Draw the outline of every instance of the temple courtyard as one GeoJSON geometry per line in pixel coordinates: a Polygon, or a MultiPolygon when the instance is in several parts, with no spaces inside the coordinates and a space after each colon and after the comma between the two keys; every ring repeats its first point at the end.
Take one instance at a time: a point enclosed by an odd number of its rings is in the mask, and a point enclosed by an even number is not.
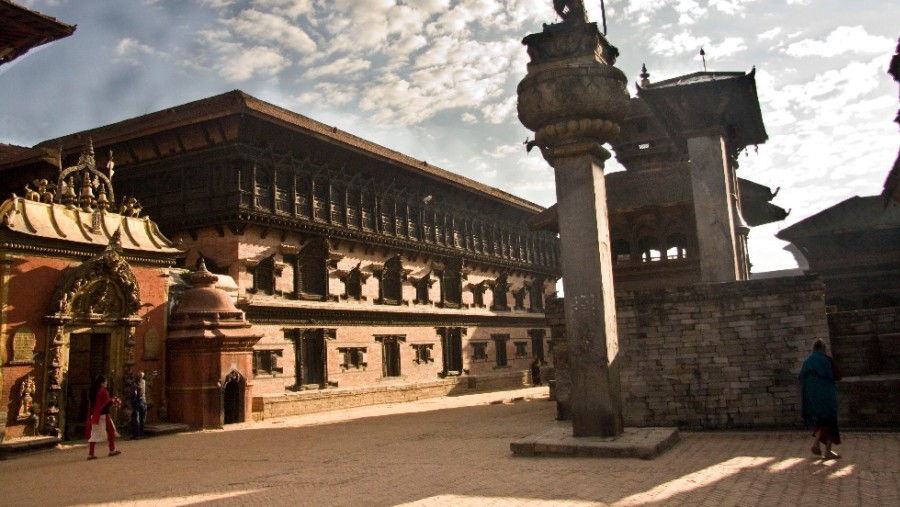
{"type": "Polygon", "coordinates": [[[425,400],[227,426],[224,430],[184,433],[120,442],[122,454],[88,461],[85,443],[66,444],[58,448],[15,455],[0,463],[0,506],[186,506],[190,505],[341,506],[713,506],[900,506],[900,433],[845,431],[840,460],[824,461],[810,454],[806,431],[680,432],[680,443],[654,460],[557,457],[520,457],[510,453],[510,442],[546,429],[553,421],[556,409],[544,386],[508,391],[425,400]]]}

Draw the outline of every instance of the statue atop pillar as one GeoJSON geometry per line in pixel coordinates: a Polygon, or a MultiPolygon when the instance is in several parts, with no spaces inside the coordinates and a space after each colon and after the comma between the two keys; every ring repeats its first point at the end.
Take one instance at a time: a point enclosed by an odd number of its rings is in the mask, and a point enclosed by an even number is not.
{"type": "Polygon", "coordinates": [[[558,15],[562,18],[564,23],[588,23],[587,13],[582,0],[553,0],[553,6],[558,15]]]}

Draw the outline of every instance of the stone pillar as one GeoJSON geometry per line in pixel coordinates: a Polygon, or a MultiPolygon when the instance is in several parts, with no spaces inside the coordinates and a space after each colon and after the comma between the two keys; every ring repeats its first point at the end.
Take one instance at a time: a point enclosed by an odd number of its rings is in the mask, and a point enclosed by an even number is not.
{"type": "Polygon", "coordinates": [[[617,359],[618,343],[605,181],[602,161],[610,155],[595,142],[567,146],[567,155],[551,158],[555,173],[559,218],[561,261],[563,269],[564,299],[569,357],[570,401],[574,436],[614,436],[623,432],[624,427],[617,359]]]}
{"type": "Polygon", "coordinates": [[[735,191],[726,149],[726,144],[721,132],[714,130],[694,134],[687,139],[690,168],[701,271],[701,281],[707,283],[736,281],[742,279],[736,243],[734,218],[735,214],[735,191]]]}
{"type": "Polygon", "coordinates": [[[611,155],[601,145],[619,134],[618,122],[627,114],[630,103],[624,74],[612,66],[619,51],[609,44],[594,23],[588,23],[580,16],[567,16],[564,22],[545,26],[542,33],[529,35],[523,40],[531,59],[526,76],[517,87],[519,120],[536,134],[529,148],[538,147],[555,170],[564,291],[565,319],[569,351],[570,405],[574,436],[617,436],[623,432],[623,418],[617,360],[618,347],[603,162],[611,155]]]}

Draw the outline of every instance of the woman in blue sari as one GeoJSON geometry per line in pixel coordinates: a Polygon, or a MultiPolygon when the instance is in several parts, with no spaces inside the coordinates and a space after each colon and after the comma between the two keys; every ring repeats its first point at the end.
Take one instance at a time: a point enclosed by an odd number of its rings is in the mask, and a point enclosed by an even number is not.
{"type": "Polygon", "coordinates": [[[823,340],[819,339],[814,344],[812,353],[803,363],[799,377],[802,387],[802,415],[806,425],[813,428],[814,442],[811,449],[812,453],[821,456],[825,459],[835,459],[841,457],[836,453],[832,451],[832,446],[842,443],[837,421],[837,391],[836,382],[841,379],[841,374],[832,358],[827,355],[827,346],[823,340]],[[820,444],[825,444],[824,454],[820,444]]]}

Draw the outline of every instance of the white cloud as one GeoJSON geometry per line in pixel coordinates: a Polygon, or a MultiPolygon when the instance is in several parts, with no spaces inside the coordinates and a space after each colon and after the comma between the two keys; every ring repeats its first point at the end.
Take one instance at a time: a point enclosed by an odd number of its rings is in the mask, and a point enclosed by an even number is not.
{"type": "Polygon", "coordinates": [[[120,59],[134,65],[138,65],[141,63],[135,60],[144,55],[151,55],[156,54],[156,50],[149,46],[129,37],[127,37],[120,40],[116,46],[115,53],[120,59]]]}
{"type": "Polygon", "coordinates": [[[486,121],[492,124],[499,124],[514,120],[517,121],[517,95],[511,95],[501,102],[486,105],[482,108],[482,112],[486,121]]]}
{"type": "Polygon", "coordinates": [[[698,37],[686,31],[684,31],[669,38],[663,33],[657,33],[652,36],[649,41],[649,49],[652,54],[657,54],[665,56],[673,56],[686,53],[698,53],[701,47],[710,46],[710,39],[704,36],[698,37]]]}
{"type": "Polygon", "coordinates": [[[714,8],[725,14],[732,15],[743,15],[747,8],[747,4],[757,1],[758,0],[710,0],[709,3],[710,8],[714,8]]]}
{"type": "MultiPolygon", "coordinates": [[[[260,9],[264,9],[271,8],[273,13],[284,16],[295,18],[306,15],[310,15],[314,12],[313,5],[313,0],[253,0],[253,5],[260,9]]],[[[229,2],[232,0],[224,0],[229,2]]]]}
{"type": "Polygon", "coordinates": [[[469,125],[473,125],[477,123],[478,121],[477,117],[471,113],[469,112],[464,112],[464,113],[460,115],[460,120],[469,125]]]}
{"type": "Polygon", "coordinates": [[[887,37],[873,36],[868,34],[863,27],[859,26],[850,27],[846,26],[840,26],[833,31],[823,40],[805,39],[789,45],[784,51],[788,55],[796,57],[816,56],[827,57],[832,57],[848,53],[869,54],[883,53],[890,52],[896,42],[887,37]]]}
{"type": "Polygon", "coordinates": [[[223,19],[222,23],[231,29],[235,34],[253,41],[282,46],[302,54],[311,53],[317,50],[316,43],[300,28],[281,16],[250,9],[242,11],[234,18],[223,19]]]}
{"type": "Polygon", "coordinates": [[[242,51],[230,58],[224,58],[219,62],[218,71],[226,80],[232,82],[245,81],[255,77],[270,78],[276,76],[286,67],[290,65],[290,61],[274,49],[261,46],[255,46],[242,51]]]}
{"type": "Polygon", "coordinates": [[[782,27],[776,27],[758,34],[758,39],[763,40],[769,40],[774,38],[779,35],[782,31],[782,27]]]}
{"type": "Polygon", "coordinates": [[[315,67],[309,70],[305,73],[305,77],[309,79],[314,79],[325,76],[334,75],[340,75],[346,78],[360,71],[371,69],[371,62],[362,59],[351,57],[341,57],[333,60],[329,62],[315,67]]]}

